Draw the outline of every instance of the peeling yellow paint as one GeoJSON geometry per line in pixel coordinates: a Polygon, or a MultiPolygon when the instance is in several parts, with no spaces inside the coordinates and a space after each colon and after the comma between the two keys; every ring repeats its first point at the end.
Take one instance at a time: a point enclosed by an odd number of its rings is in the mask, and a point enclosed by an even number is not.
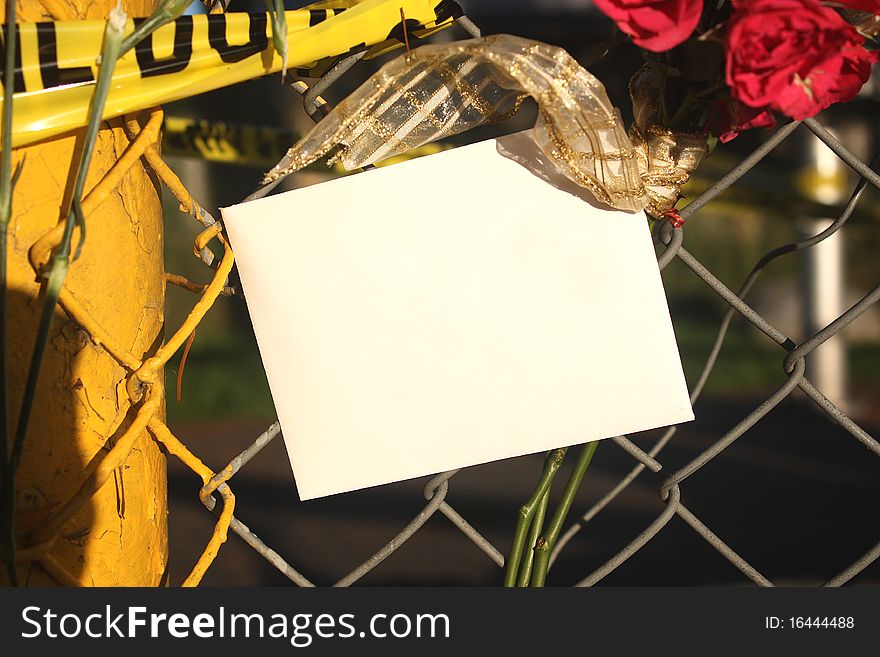
{"type": "MultiPolygon", "coordinates": [[[[87,476],[87,467],[127,431],[135,416],[124,387],[129,372],[58,309],[52,330],[17,480],[17,535],[34,533],[57,506],[71,498],[87,476]]],[[[45,557],[19,571],[20,580],[30,585],[156,586],[162,583],[167,561],[166,457],[145,429],[139,434],[128,457],[109,480],[63,526],[45,557]]],[[[71,265],[66,286],[101,327],[140,361],[152,356],[161,342],[164,297],[163,230],[160,196],[141,159],[124,176],[117,190],[87,214],[87,239],[81,258],[71,265]]],[[[72,134],[15,151],[15,162],[27,157],[15,194],[9,233],[9,307],[7,311],[11,410],[16,417],[41,305],[37,300],[39,286],[28,258],[28,249],[59,223],[72,182],[71,168],[78,135],[72,134]]],[[[17,2],[19,20],[38,20],[65,10],[93,18],[105,17],[117,0],[80,0],[64,2],[17,2]]],[[[101,131],[86,187],[88,192],[130,142],[120,120],[101,131]]],[[[148,16],[156,0],[131,0],[123,3],[130,16],[148,16]]],[[[150,389],[159,407],[157,419],[164,417],[162,377],[150,389]]]]}

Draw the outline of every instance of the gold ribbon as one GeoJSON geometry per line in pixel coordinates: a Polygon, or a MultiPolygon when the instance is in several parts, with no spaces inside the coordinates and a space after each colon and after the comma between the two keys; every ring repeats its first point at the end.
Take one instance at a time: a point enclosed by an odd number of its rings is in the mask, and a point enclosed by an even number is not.
{"type": "Polygon", "coordinates": [[[705,138],[664,131],[647,119],[653,114],[639,107],[641,119],[628,137],[618,110],[612,105],[601,82],[558,47],[510,35],[495,35],[478,39],[419,47],[389,62],[334,109],[290,150],[264,178],[265,185],[304,167],[338,149],[329,162],[341,161],[347,169],[362,167],[480,125],[501,121],[516,113],[526,96],[536,100],[539,112],[532,136],[541,150],[567,178],[588,189],[604,204],[632,212],[646,209],[660,217],[677,200],[679,188],[705,152],[705,138]]]}
{"type": "Polygon", "coordinates": [[[635,73],[630,82],[630,93],[633,105],[634,120],[629,135],[638,155],[640,174],[649,200],[646,210],[655,217],[661,217],[675,205],[679,198],[680,190],[707,153],[706,136],[670,130],[658,124],[660,95],[665,83],[662,72],[655,68],[646,66],[635,73]]]}

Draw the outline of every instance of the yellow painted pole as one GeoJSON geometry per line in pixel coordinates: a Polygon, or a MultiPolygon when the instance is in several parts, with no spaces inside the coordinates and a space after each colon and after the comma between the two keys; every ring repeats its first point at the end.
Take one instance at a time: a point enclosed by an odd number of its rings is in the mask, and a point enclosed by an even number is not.
{"type": "MultiPolygon", "coordinates": [[[[16,531],[20,557],[18,577],[24,585],[155,586],[163,583],[167,565],[166,457],[146,430],[140,431],[125,462],[54,534],[47,551],[32,549],[36,561],[29,557],[29,543],[49,518],[74,496],[102,458],[135,420],[136,410],[125,387],[129,371],[95,339],[96,330],[87,331],[58,308],[48,343],[16,484],[16,531]]],[[[159,182],[139,157],[106,198],[86,213],[87,233],[83,254],[70,268],[65,287],[99,328],[140,361],[152,355],[162,342],[164,317],[163,225],[159,182]]],[[[11,420],[16,421],[40,310],[39,283],[27,251],[66,216],[74,174],[71,169],[77,155],[82,131],[14,151],[14,161],[26,160],[14,196],[8,240],[9,303],[7,313],[11,420]]],[[[18,0],[17,13],[20,21],[87,19],[105,19],[117,0],[18,0]]],[[[98,137],[86,187],[87,193],[123,154],[131,142],[120,119],[105,125],[98,137]]],[[[129,16],[149,16],[156,0],[126,0],[122,3],[129,16]]],[[[159,402],[158,419],[164,419],[163,383],[160,376],[150,395],[159,402]]],[[[0,583],[7,583],[4,573],[0,572],[0,583]]]]}

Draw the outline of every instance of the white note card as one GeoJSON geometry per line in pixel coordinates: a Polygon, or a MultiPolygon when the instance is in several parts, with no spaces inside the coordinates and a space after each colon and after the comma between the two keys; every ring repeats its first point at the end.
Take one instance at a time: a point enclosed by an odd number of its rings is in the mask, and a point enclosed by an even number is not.
{"type": "Polygon", "coordinates": [[[644,215],[600,208],[589,192],[568,181],[543,159],[528,133],[518,133],[222,209],[300,497],[305,500],[694,419],[651,239],[644,215]]]}

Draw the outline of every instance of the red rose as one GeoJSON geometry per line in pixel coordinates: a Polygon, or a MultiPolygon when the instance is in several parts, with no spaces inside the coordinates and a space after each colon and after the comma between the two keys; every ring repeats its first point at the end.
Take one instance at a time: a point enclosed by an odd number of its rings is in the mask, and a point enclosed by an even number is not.
{"type": "Polygon", "coordinates": [[[617,24],[621,31],[631,36],[633,43],[642,48],[657,52],[668,50],[685,41],[693,32],[700,18],[703,7],[703,0],[594,0],[594,4],[617,24]]]}
{"type": "Polygon", "coordinates": [[[739,133],[749,129],[757,128],[772,127],[776,126],[776,119],[773,112],[767,107],[754,108],[746,106],[735,100],[718,100],[713,109],[713,119],[709,126],[710,131],[718,135],[718,140],[722,143],[726,143],[737,137],[739,133]]]}
{"type": "Polygon", "coordinates": [[[870,76],[871,66],[878,57],[862,48],[863,39],[838,13],[814,0],[734,0],[735,11],[731,16],[726,48],[726,79],[736,99],[751,107],[769,106],[799,120],[810,117],[834,103],[852,99],[870,76]]]}

